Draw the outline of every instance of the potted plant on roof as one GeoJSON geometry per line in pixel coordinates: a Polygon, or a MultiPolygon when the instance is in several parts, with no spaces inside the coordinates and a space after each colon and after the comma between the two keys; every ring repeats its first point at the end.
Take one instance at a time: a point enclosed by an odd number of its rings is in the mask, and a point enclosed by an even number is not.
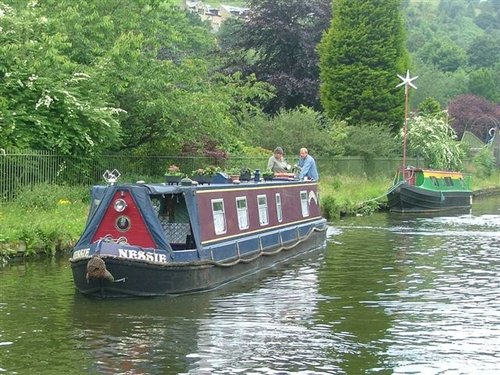
{"type": "Polygon", "coordinates": [[[204,168],[200,168],[192,172],[192,180],[196,181],[200,184],[209,184],[211,183],[213,178],[218,171],[221,169],[215,166],[211,165],[209,166],[204,168]]]}
{"type": "Polygon", "coordinates": [[[268,169],[264,172],[263,173],[263,178],[265,181],[269,181],[273,180],[274,176],[274,172],[268,169]]]}
{"type": "Polygon", "coordinates": [[[178,184],[183,177],[185,175],[181,172],[179,167],[173,164],[168,167],[166,172],[165,173],[165,183],[172,185],[173,184],[178,184]]]}
{"type": "Polygon", "coordinates": [[[242,181],[249,181],[251,180],[253,171],[248,167],[245,166],[240,169],[240,178],[238,178],[242,181]]]}
{"type": "Polygon", "coordinates": [[[229,177],[233,183],[239,183],[240,181],[240,168],[230,168],[226,173],[229,177]]]}

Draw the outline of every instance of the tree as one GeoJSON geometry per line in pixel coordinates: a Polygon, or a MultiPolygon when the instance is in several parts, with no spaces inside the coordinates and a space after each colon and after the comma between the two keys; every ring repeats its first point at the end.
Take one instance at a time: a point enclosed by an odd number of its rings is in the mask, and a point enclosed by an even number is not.
{"type": "Polygon", "coordinates": [[[470,66],[477,68],[486,67],[491,67],[498,61],[498,57],[500,54],[500,31],[495,33],[487,34],[476,38],[469,47],[467,51],[468,61],[470,66]]]}
{"type": "Polygon", "coordinates": [[[485,142],[488,138],[488,133],[490,129],[500,125],[500,105],[490,102],[484,98],[473,95],[461,95],[449,104],[448,109],[449,116],[452,120],[452,127],[460,139],[463,135],[464,131],[469,131],[485,142]]]}
{"type": "Polygon", "coordinates": [[[345,140],[345,155],[354,156],[361,156],[367,161],[377,157],[388,157],[401,154],[401,143],[397,141],[390,129],[382,124],[377,123],[373,124],[369,123],[365,123],[357,126],[349,126],[347,136],[345,140]]]}
{"type": "Polygon", "coordinates": [[[303,105],[319,108],[319,74],[317,66],[318,60],[316,48],[322,33],[327,27],[331,17],[331,5],[330,0],[248,0],[249,10],[244,22],[233,21],[223,25],[219,37],[219,43],[226,56],[226,71],[232,72],[239,70],[247,74],[254,73],[258,79],[269,83],[276,88],[276,96],[266,107],[267,113],[276,113],[281,108],[291,109],[303,105]]]}
{"type": "Polygon", "coordinates": [[[19,0],[19,14],[10,7],[2,7],[0,19],[0,76],[3,80],[0,89],[0,132],[4,146],[30,147],[54,150],[72,154],[103,151],[129,150],[177,153],[186,144],[191,144],[191,149],[200,150],[208,143],[214,143],[222,148],[233,143],[238,133],[237,123],[242,111],[259,111],[258,106],[270,97],[267,87],[250,76],[243,79],[237,75],[225,77],[215,73],[217,67],[214,52],[216,41],[208,26],[192,19],[179,9],[173,0],[140,0],[125,2],[117,0],[76,2],[69,0],[47,0],[43,2],[31,2],[27,7],[19,0]]]}
{"type": "Polygon", "coordinates": [[[435,65],[440,70],[446,72],[453,72],[466,63],[466,56],[465,51],[449,39],[441,39],[434,39],[424,45],[418,52],[418,56],[426,63],[435,65]]]}
{"type": "Polygon", "coordinates": [[[404,91],[395,87],[399,83],[396,73],[403,73],[408,67],[408,54],[404,45],[404,36],[402,20],[399,12],[400,0],[379,1],[375,0],[339,0],[334,2],[333,19],[331,26],[323,38],[319,47],[320,54],[321,102],[328,116],[346,119],[352,124],[367,122],[375,122],[384,123],[394,131],[401,126],[404,115],[404,91]]]}
{"type": "Polygon", "coordinates": [[[476,70],[472,71],[469,75],[469,92],[474,95],[483,97],[493,102],[500,102],[500,83],[498,79],[500,72],[500,63],[497,63],[496,68],[483,68],[476,70]]]}
{"type": "Polygon", "coordinates": [[[429,116],[417,116],[409,120],[408,129],[408,152],[413,155],[423,157],[430,168],[451,170],[460,169],[464,152],[457,141],[457,136],[453,130],[446,121],[440,118],[431,115],[429,116]]]}
{"type": "Polygon", "coordinates": [[[118,119],[119,108],[111,104],[106,95],[99,88],[98,74],[96,70],[71,60],[64,52],[69,48],[69,42],[65,35],[54,31],[57,25],[56,20],[46,16],[38,6],[21,7],[17,10],[0,2],[0,77],[2,81],[0,88],[0,137],[3,147],[17,147],[56,151],[65,154],[95,154],[104,148],[118,143],[120,134],[118,119]]]}
{"type": "Polygon", "coordinates": [[[427,97],[424,101],[420,103],[418,110],[419,113],[423,115],[429,115],[440,116],[440,117],[443,115],[440,104],[436,99],[432,97],[427,97]]]}
{"type": "Polygon", "coordinates": [[[435,98],[443,108],[446,108],[449,102],[458,96],[468,91],[468,77],[467,72],[463,69],[459,69],[453,72],[443,72],[433,65],[424,63],[419,59],[415,57],[413,64],[413,73],[419,77],[416,82],[418,89],[411,91],[410,102],[412,108],[417,108],[426,98],[431,97],[435,98]]]}

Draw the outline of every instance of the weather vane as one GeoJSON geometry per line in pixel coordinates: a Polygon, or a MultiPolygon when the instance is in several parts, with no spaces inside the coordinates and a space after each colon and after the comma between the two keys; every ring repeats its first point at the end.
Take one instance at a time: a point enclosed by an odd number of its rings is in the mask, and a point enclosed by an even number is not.
{"type": "Polygon", "coordinates": [[[397,85],[396,88],[400,87],[404,85],[405,87],[405,119],[404,123],[403,146],[403,162],[402,164],[403,172],[406,167],[406,141],[407,135],[408,113],[408,107],[409,87],[416,89],[418,88],[411,82],[418,78],[418,76],[411,78],[409,70],[407,70],[405,78],[397,73],[397,76],[403,81],[397,85]]]}

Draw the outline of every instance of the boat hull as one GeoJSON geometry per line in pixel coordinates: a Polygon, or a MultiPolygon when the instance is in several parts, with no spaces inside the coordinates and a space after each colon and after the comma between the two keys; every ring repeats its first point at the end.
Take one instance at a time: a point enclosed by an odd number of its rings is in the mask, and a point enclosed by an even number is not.
{"type": "Polygon", "coordinates": [[[223,262],[205,261],[161,264],[139,260],[134,260],[101,254],[100,257],[104,260],[107,270],[114,276],[114,281],[103,279],[91,279],[87,281],[87,265],[90,258],[80,258],[71,261],[74,283],[79,292],[85,294],[103,298],[112,297],[137,296],[155,296],[195,292],[212,289],[232,281],[302,256],[309,256],[313,251],[324,248],[326,243],[326,223],[323,228],[314,230],[307,236],[291,244],[248,254],[234,261],[223,262]]]}
{"type": "Polygon", "coordinates": [[[406,183],[403,183],[393,189],[388,195],[388,205],[391,212],[411,213],[426,212],[434,212],[452,210],[470,209],[472,204],[472,191],[444,191],[432,190],[410,185],[406,183]]]}

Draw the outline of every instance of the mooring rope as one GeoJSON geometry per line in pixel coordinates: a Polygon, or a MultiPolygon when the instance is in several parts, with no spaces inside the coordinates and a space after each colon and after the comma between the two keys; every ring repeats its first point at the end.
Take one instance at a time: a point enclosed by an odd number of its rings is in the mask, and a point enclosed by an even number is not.
{"type": "Polygon", "coordinates": [[[361,202],[359,203],[361,204],[368,203],[366,202],[376,201],[384,197],[385,197],[396,189],[401,185],[407,182],[407,180],[402,180],[395,185],[390,188],[387,192],[375,198],[371,199],[361,202]]]}

